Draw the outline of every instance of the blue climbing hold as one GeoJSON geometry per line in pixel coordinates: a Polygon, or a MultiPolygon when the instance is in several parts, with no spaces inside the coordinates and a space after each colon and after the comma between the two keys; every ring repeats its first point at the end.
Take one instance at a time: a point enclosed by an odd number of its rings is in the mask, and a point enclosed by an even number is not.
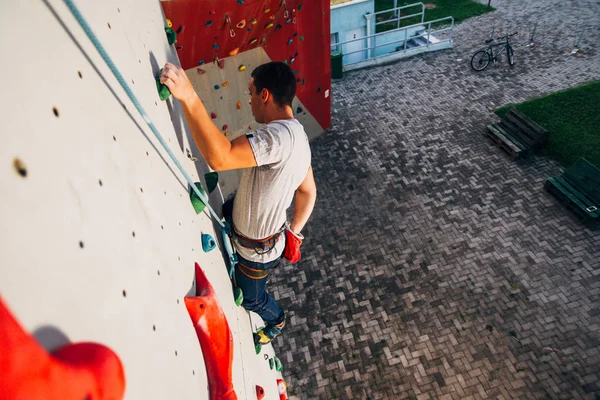
{"type": "Polygon", "coordinates": [[[205,24],[205,26],[211,26],[212,25],[212,21],[210,20],[208,20],[205,24]]]}
{"type": "Polygon", "coordinates": [[[219,45],[215,43],[214,43],[212,47],[216,50],[219,49],[219,45]]]}
{"type": "Polygon", "coordinates": [[[214,89],[217,90],[221,87],[218,85],[214,85],[214,89]]]}
{"type": "Polygon", "coordinates": [[[204,65],[205,63],[205,61],[204,60],[200,60],[199,63],[199,65],[204,65]]]}
{"type": "Polygon", "coordinates": [[[215,248],[216,247],[216,243],[212,236],[208,234],[203,233],[201,237],[202,243],[202,247],[204,252],[209,252],[215,248]]]}
{"type": "Polygon", "coordinates": [[[293,41],[293,39],[289,39],[287,43],[289,46],[293,41]]]}
{"type": "Polygon", "coordinates": [[[237,0],[237,3],[240,4],[244,4],[244,0],[237,0]]]}

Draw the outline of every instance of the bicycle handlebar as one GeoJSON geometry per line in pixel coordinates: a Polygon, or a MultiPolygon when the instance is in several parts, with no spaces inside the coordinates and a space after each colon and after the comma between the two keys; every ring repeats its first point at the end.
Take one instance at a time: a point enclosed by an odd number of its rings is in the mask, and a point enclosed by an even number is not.
{"type": "Polygon", "coordinates": [[[497,40],[500,40],[505,38],[509,39],[508,38],[518,34],[518,32],[513,32],[515,33],[510,34],[500,37],[497,38],[497,40]]]}

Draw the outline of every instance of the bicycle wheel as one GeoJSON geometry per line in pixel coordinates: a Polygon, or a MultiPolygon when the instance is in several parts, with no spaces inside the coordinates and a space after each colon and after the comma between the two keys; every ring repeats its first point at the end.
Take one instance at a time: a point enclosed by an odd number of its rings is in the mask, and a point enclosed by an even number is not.
{"type": "Polygon", "coordinates": [[[514,53],[512,47],[507,47],[507,54],[508,62],[510,66],[514,66],[515,62],[514,57],[514,53]]]}
{"type": "Polygon", "coordinates": [[[489,64],[491,60],[489,53],[485,50],[480,50],[474,54],[471,60],[471,67],[476,71],[481,71],[485,69],[489,64]]]}

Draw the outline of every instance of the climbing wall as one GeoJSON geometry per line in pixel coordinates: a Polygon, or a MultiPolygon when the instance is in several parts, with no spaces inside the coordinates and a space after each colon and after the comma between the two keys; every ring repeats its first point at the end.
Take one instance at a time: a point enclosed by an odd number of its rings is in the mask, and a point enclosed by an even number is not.
{"type": "MultiPolygon", "coordinates": [[[[0,6],[0,41],[5,62],[1,63],[5,94],[0,101],[3,125],[0,152],[0,212],[1,226],[0,259],[0,296],[18,322],[49,352],[69,342],[94,341],[113,349],[124,365],[127,399],[207,399],[209,383],[199,342],[183,298],[196,295],[195,266],[196,261],[214,288],[233,335],[232,377],[238,399],[256,399],[256,384],[264,388],[267,399],[279,399],[276,383],[281,374],[268,366],[274,355],[270,346],[256,355],[250,332],[260,323],[234,304],[228,272],[220,248],[203,253],[200,237],[203,232],[218,238],[214,223],[206,209],[197,216],[189,201],[188,183],[134,106],[62,0],[20,2],[3,2],[0,6]]],[[[109,0],[101,2],[84,0],[74,1],[172,152],[194,181],[203,181],[208,168],[201,158],[197,158],[178,102],[159,100],[154,78],[165,62],[179,63],[177,50],[166,42],[164,13],[159,1],[109,0]]],[[[219,189],[209,199],[217,211],[223,199],[219,189]]],[[[236,131],[246,125],[244,118],[232,119],[236,131]]],[[[231,87],[244,80],[229,78],[231,87]]],[[[244,61],[256,64],[263,55],[244,61]]]]}
{"type": "Polygon", "coordinates": [[[217,117],[219,126],[225,124],[236,129],[244,129],[253,122],[247,103],[248,97],[246,90],[250,72],[260,63],[268,61],[281,61],[289,64],[297,78],[297,98],[294,103],[294,112],[299,121],[304,125],[309,137],[313,138],[329,127],[330,119],[330,96],[329,0],[312,1],[294,0],[175,0],[162,2],[166,17],[171,21],[173,29],[178,32],[176,48],[183,67],[196,83],[195,87],[203,101],[209,101],[209,112],[218,109],[217,117]],[[194,80],[194,75],[202,75],[209,65],[220,67],[223,71],[194,80]],[[221,86],[222,80],[235,81],[237,85],[221,86]],[[242,105],[242,113],[235,112],[239,101],[242,105]],[[247,62],[245,72],[236,69],[247,62]],[[244,55],[245,51],[253,54],[244,55]]]}

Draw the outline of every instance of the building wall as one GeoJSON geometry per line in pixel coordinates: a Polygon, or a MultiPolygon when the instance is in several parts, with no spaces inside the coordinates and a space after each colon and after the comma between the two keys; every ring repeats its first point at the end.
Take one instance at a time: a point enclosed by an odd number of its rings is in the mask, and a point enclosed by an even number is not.
{"type": "Polygon", "coordinates": [[[331,33],[338,33],[340,42],[350,39],[345,37],[347,31],[362,27],[366,28],[367,22],[364,16],[365,14],[374,12],[374,0],[362,0],[331,7],[331,33]]]}

